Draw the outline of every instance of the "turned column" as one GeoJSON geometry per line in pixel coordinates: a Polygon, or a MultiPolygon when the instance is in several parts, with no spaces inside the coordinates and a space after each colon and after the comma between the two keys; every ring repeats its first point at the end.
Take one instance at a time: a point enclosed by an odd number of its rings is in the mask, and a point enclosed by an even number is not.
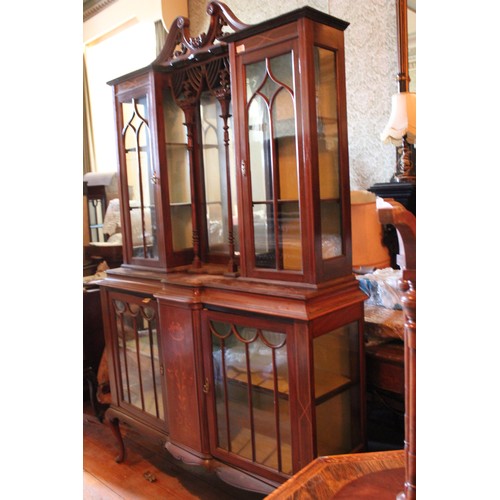
{"type": "Polygon", "coordinates": [[[403,292],[402,303],[405,314],[404,347],[405,357],[405,443],[404,441],[406,466],[404,489],[402,493],[398,495],[397,500],[416,500],[416,287],[414,279],[404,279],[404,274],[400,284],[400,288],[403,292]]]}
{"type": "Polygon", "coordinates": [[[196,111],[194,105],[182,106],[185,117],[184,125],[186,126],[187,136],[187,147],[189,160],[189,164],[191,171],[190,177],[192,202],[191,206],[192,218],[192,236],[194,259],[193,257],[192,267],[198,270],[201,266],[200,251],[200,236],[198,211],[197,203],[194,201],[197,200],[196,173],[196,165],[194,157],[194,131],[196,124],[194,117],[196,111]]]}

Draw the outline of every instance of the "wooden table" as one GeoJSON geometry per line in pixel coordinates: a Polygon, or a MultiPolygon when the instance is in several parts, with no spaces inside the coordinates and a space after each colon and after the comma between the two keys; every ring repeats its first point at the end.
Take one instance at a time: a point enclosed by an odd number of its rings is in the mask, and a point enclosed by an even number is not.
{"type": "Polygon", "coordinates": [[[319,457],[266,497],[266,500],[315,500],[346,499],[394,500],[399,493],[403,491],[405,478],[405,450],[390,451],[319,457]]]}

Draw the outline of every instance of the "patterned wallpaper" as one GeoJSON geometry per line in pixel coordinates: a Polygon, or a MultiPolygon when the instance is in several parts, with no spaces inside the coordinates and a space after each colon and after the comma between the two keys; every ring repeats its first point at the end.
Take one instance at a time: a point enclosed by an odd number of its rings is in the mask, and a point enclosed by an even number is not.
{"type": "Polygon", "coordinates": [[[345,31],[347,105],[348,119],[351,187],[355,189],[365,189],[377,182],[385,182],[389,181],[395,169],[396,154],[394,146],[383,144],[378,138],[389,118],[391,107],[391,95],[397,91],[396,75],[398,71],[396,7],[395,0],[371,0],[362,2],[349,0],[329,0],[330,14],[350,22],[350,26],[345,31]]]}
{"type": "MultiPolygon", "coordinates": [[[[338,17],[351,23],[345,32],[348,125],[351,189],[367,189],[376,182],[386,182],[390,180],[395,168],[395,146],[382,144],[379,136],[390,115],[391,95],[398,90],[395,78],[398,70],[397,51],[396,0],[371,0],[362,2],[354,0],[288,0],[284,2],[269,2],[265,0],[223,0],[241,21],[250,24],[254,24],[306,5],[338,17]]],[[[188,0],[191,36],[208,30],[208,17],[206,13],[207,0],[188,0]]]]}
{"type": "MultiPolygon", "coordinates": [[[[241,21],[247,24],[255,24],[307,5],[321,11],[328,12],[328,0],[288,0],[283,3],[265,0],[220,0],[228,6],[241,21]]],[[[206,6],[211,0],[188,0],[188,7],[189,13],[191,34],[194,35],[207,30],[208,24],[208,17],[206,13],[206,6]]]]}

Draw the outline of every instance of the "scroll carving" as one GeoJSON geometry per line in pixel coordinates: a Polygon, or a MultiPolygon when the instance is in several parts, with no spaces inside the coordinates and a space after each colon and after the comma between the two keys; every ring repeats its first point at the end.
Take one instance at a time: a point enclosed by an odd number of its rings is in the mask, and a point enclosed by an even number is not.
{"type": "Polygon", "coordinates": [[[177,62],[199,54],[200,49],[208,49],[217,45],[228,33],[223,32],[226,26],[236,32],[249,26],[240,21],[234,14],[231,9],[221,2],[213,1],[207,5],[207,12],[210,17],[210,24],[207,33],[202,33],[197,36],[192,36],[189,29],[190,23],[189,19],[183,16],[177,17],[172,24],[164,46],[157,58],[153,63],[154,65],[169,66],[177,62]]]}

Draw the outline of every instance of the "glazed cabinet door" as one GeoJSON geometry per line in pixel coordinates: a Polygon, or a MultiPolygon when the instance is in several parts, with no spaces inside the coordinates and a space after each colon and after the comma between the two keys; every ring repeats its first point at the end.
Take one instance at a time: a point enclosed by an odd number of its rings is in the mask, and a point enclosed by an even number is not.
{"type": "Polygon", "coordinates": [[[237,138],[237,161],[239,165],[239,206],[241,229],[242,274],[249,277],[312,283],[319,283],[351,273],[349,174],[345,104],[345,86],[342,24],[338,28],[314,22],[306,17],[247,37],[242,33],[233,35],[234,45],[230,49],[235,120],[239,127],[237,138]]]}
{"type": "Polygon", "coordinates": [[[192,171],[190,163],[190,152],[186,130],[186,118],[182,110],[175,102],[170,88],[164,80],[162,80],[161,108],[162,112],[161,120],[163,133],[161,135],[162,144],[160,153],[165,155],[165,164],[167,168],[168,192],[168,218],[170,230],[166,233],[166,237],[169,259],[174,265],[187,264],[193,260],[193,211],[195,206],[192,190],[192,171]]]}
{"type": "Polygon", "coordinates": [[[311,47],[312,57],[308,58],[309,92],[315,96],[314,103],[310,105],[311,113],[309,118],[312,135],[312,170],[313,212],[317,218],[315,228],[315,247],[314,252],[317,277],[322,281],[351,273],[352,267],[350,193],[345,77],[344,38],[343,30],[321,24],[314,24],[312,27],[313,43],[311,47]]]}
{"type": "Polygon", "coordinates": [[[289,352],[288,341],[291,327],[290,323],[261,319],[205,310],[203,314],[203,336],[207,374],[204,387],[208,397],[211,454],[216,457],[278,481],[293,472],[292,443],[292,421],[289,389],[290,385],[288,360],[289,352]]]}
{"type": "Polygon", "coordinates": [[[365,436],[364,429],[362,345],[358,306],[352,306],[310,322],[306,322],[204,309],[202,317],[202,330],[206,372],[205,391],[208,397],[210,448],[213,456],[275,481],[280,481],[295,473],[318,456],[351,453],[363,449],[365,436]]]}
{"type": "Polygon", "coordinates": [[[230,272],[235,271],[235,254],[234,227],[237,213],[233,192],[235,188],[233,129],[229,83],[229,73],[227,57],[217,57],[195,65],[187,71],[183,68],[172,70],[162,82],[161,105],[164,114],[158,119],[162,141],[160,154],[165,154],[165,162],[168,172],[169,218],[171,226],[166,241],[177,262],[185,264],[188,258],[195,269],[207,263],[227,264],[230,272]]]}
{"type": "Polygon", "coordinates": [[[155,137],[154,102],[148,75],[140,78],[115,85],[115,99],[117,124],[118,147],[120,160],[121,210],[120,226],[122,226],[124,253],[124,260],[126,264],[143,267],[161,268],[165,266],[163,235],[161,228],[161,199],[159,162],[155,137]]]}
{"type": "Polygon", "coordinates": [[[114,386],[113,396],[114,404],[131,415],[160,430],[166,430],[166,413],[164,392],[162,380],[164,375],[164,365],[161,357],[160,338],[158,327],[158,307],[153,297],[115,291],[110,291],[108,295],[109,324],[110,326],[113,358],[114,386]]]}
{"type": "Polygon", "coordinates": [[[302,162],[302,147],[297,140],[299,123],[296,116],[299,94],[297,44],[288,42],[274,47],[272,51],[252,52],[239,55],[236,73],[243,76],[244,81],[238,81],[238,89],[242,94],[239,104],[242,115],[240,131],[240,143],[241,147],[240,170],[243,190],[241,198],[241,208],[245,246],[245,273],[258,277],[266,277],[277,272],[282,279],[292,278],[301,282],[303,273],[302,231],[303,225],[299,200],[300,174],[302,162]]]}

